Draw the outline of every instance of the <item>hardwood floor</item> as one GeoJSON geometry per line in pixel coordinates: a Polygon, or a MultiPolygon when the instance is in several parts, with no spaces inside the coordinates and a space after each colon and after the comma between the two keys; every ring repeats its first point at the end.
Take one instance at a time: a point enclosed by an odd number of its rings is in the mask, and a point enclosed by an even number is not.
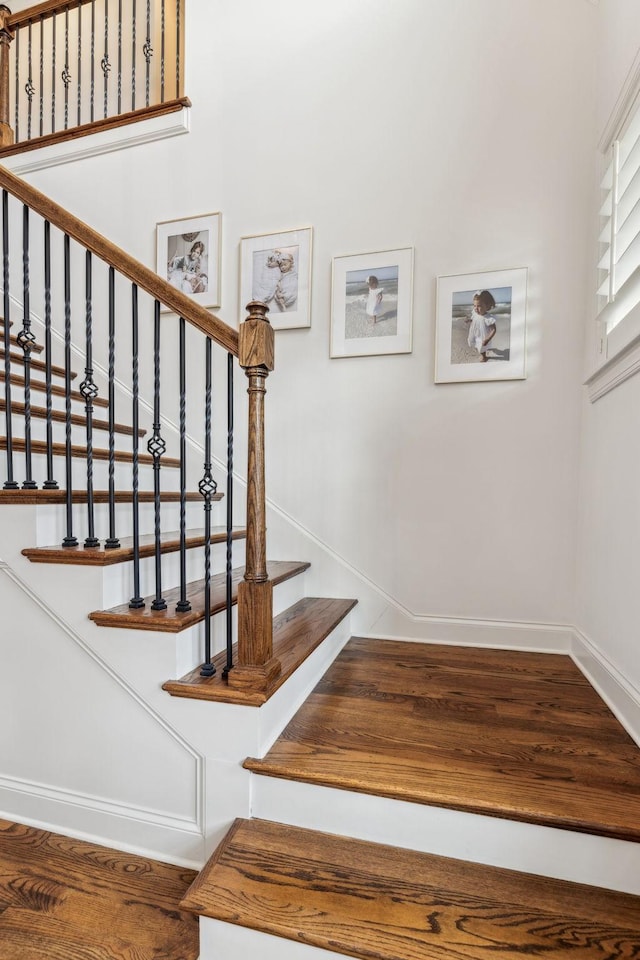
{"type": "Polygon", "coordinates": [[[199,949],[197,919],[179,910],[179,903],[196,874],[192,871],[20,825],[0,819],[0,960],[197,960],[199,949]]]}
{"type": "Polygon", "coordinates": [[[352,638],[264,759],[248,759],[245,767],[264,774],[608,836],[640,842],[640,751],[568,656],[406,643],[352,638]]]}

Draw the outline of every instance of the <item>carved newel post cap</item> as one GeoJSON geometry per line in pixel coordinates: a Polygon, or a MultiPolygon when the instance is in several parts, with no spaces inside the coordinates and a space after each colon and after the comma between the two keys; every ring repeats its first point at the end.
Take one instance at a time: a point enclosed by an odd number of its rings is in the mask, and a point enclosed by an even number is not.
{"type": "Polygon", "coordinates": [[[261,368],[271,372],[274,368],[274,332],[267,318],[268,306],[260,301],[251,301],[247,306],[248,316],[245,322],[240,325],[239,334],[239,362],[242,368],[261,368]]]}
{"type": "Polygon", "coordinates": [[[261,301],[253,300],[246,305],[246,309],[249,315],[246,320],[263,320],[269,322],[267,315],[269,308],[267,304],[261,301]]]}

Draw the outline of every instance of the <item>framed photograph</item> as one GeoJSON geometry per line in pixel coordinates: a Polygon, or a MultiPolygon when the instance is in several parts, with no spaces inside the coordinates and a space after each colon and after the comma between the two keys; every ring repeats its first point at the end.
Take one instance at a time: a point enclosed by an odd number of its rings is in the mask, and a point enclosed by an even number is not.
{"type": "Polygon", "coordinates": [[[156,232],[157,249],[156,254],[156,272],[203,307],[220,307],[220,253],[221,213],[212,213],[191,218],[157,223],[156,232]]]}
{"type": "Polygon", "coordinates": [[[331,334],[330,357],[335,358],[410,353],[412,349],[412,295],[413,247],[334,258],[332,271],[331,334]]]}
{"type": "Polygon", "coordinates": [[[522,379],[526,378],[525,351],[527,268],[519,268],[484,273],[439,277],[437,283],[435,383],[493,380],[522,379]]]}
{"type": "Polygon", "coordinates": [[[269,308],[268,319],[275,330],[311,327],[310,312],[312,239],[312,227],[307,227],[273,234],[250,236],[241,238],[240,253],[240,292],[242,309],[252,300],[263,301],[269,308]]]}

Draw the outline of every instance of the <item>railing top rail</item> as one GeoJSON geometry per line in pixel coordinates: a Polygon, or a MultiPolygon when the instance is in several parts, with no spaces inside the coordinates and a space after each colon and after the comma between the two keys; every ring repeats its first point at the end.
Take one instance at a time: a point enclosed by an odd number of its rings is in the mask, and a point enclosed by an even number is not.
{"type": "Polygon", "coordinates": [[[10,14],[7,18],[6,25],[10,30],[14,30],[31,22],[35,22],[55,15],[60,12],[77,8],[91,1],[89,0],[44,0],[44,2],[29,7],[22,11],[10,14]]]}
{"type": "Polygon", "coordinates": [[[238,353],[238,332],[208,310],[192,301],[189,297],[73,215],[36,189],[0,165],[0,188],[6,190],[70,237],[78,242],[137,285],[237,357],[238,353]]]}

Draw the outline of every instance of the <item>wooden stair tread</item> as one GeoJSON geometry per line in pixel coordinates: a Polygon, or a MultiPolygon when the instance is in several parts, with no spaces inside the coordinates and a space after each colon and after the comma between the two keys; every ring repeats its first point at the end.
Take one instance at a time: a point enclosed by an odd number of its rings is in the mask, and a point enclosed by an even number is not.
{"type": "Polygon", "coordinates": [[[486,955],[514,960],[526,954],[556,959],[577,955],[583,960],[598,960],[605,955],[631,959],[640,952],[640,897],[313,831],[266,821],[238,819],[180,903],[184,910],[364,960],[475,960],[486,955]]]}
{"type": "MultiPolygon", "coordinates": [[[[31,369],[46,372],[46,365],[45,361],[31,358],[30,363],[31,369]]],[[[11,350],[10,355],[10,359],[12,363],[20,364],[24,364],[24,355],[11,350]]],[[[51,369],[52,375],[65,378],[66,373],[64,367],[52,364],[51,369]]],[[[0,362],[4,364],[4,358],[6,355],[3,342],[0,340],[0,362]]],[[[72,380],[77,377],[77,373],[72,371],[69,376],[72,380]]]]}
{"type": "MultiPolygon", "coordinates": [[[[31,448],[33,454],[46,454],[47,450],[46,441],[32,439],[31,448]]],[[[131,451],[116,450],[113,455],[116,462],[132,462],[133,456],[131,451]]],[[[73,458],[86,459],[87,447],[72,443],[71,450],[73,458]]],[[[180,462],[179,458],[161,456],[161,466],[168,468],[180,468],[180,462]]],[[[93,459],[102,461],[109,460],[109,450],[105,448],[93,447],[93,459]]],[[[65,456],[66,450],[65,444],[61,442],[53,442],[52,447],[53,456],[65,456]]],[[[14,451],[21,452],[25,450],[25,440],[19,437],[12,440],[14,451]]],[[[140,452],[138,458],[139,464],[153,464],[153,458],[151,454],[140,452]]],[[[2,436],[0,440],[0,450],[6,450],[7,446],[6,437],[2,436]]]]}
{"type": "MultiPolygon", "coordinates": [[[[105,566],[117,563],[133,560],[133,537],[120,538],[120,547],[107,549],[102,545],[96,548],[86,548],[81,545],[76,547],[64,548],[59,545],[44,547],[23,549],[21,553],[34,563],[63,563],[77,565],[105,566]]],[[[177,552],[180,548],[180,532],[161,533],[161,553],[177,552]]],[[[141,559],[155,555],[155,536],[150,534],[139,536],[139,555],[141,559]]],[[[205,540],[202,528],[185,530],[186,549],[204,546],[205,540]]],[[[226,541],[226,527],[219,526],[212,528],[210,543],[215,544],[226,541]]],[[[232,540],[244,539],[247,531],[243,528],[234,528],[232,532],[232,540]]]]}
{"type": "MultiPolygon", "coordinates": [[[[187,585],[187,598],[193,607],[189,612],[177,612],[174,607],[181,597],[179,586],[163,592],[163,596],[167,603],[167,610],[152,610],[151,605],[155,596],[145,597],[145,608],[131,610],[126,603],[107,610],[95,611],[88,615],[97,625],[168,632],[179,632],[203,620],[205,615],[204,598],[204,580],[198,580],[187,585]]],[[[307,562],[272,561],[267,564],[268,577],[275,585],[303,572],[311,565],[307,562]]],[[[225,609],[226,591],[226,573],[220,573],[211,577],[210,610],[212,615],[225,609]]],[[[237,585],[244,575],[244,567],[232,570],[232,603],[237,603],[237,585]]]]}
{"type": "MultiPolygon", "coordinates": [[[[347,615],[358,601],[347,599],[333,599],[306,597],[273,619],[273,654],[281,663],[282,671],[266,692],[251,692],[230,688],[223,677],[222,672],[226,662],[226,650],[211,659],[216,667],[216,673],[211,677],[202,677],[198,667],[180,679],[163,683],[163,689],[174,696],[259,706],[267,701],[347,615]]],[[[234,662],[237,658],[237,643],[232,649],[234,662]]]]}
{"type": "MultiPolygon", "coordinates": [[[[0,490],[0,504],[11,505],[66,504],[66,493],[65,489],[57,490],[0,490]]],[[[178,491],[161,491],[160,500],[164,503],[180,503],[181,496],[178,491]]],[[[114,497],[116,503],[132,503],[133,495],[130,490],[116,490],[114,497]]],[[[72,490],[72,503],[87,503],[87,490],[72,490]]],[[[94,503],[108,503],[110,493],[106,490],[94,490],[94,503]]],[[[154,501],[154,492],[147,490],[141,490],[138,495],[140,503],[149,503],[154,501]]],[[[186,492],[186,501],[191,502],[203,502],[202,495],[196,491],[186,492]]],[[[219,492],[211,498],[216,501],[220,501],[225,494],[219,492]]]]}
{"type": "MultiPolygon", "coordinates": [[[[46,392],[46,381],[30,378],[30,390],[36,392],[46,392]]],[[[65,397],[65,387],[60,384],[52,383],[51,388],[52,395],[65,397]]],[[[11,374],[10,379],[10,383],[17,386],[24,386],[25,382],[24,377],[16,374],[11,374]]],[[[98,396],[93,401],[94,407],[109,408],[108,400],[98,396]]],[[[85,404],[85,399],[79,391],[71,391],[71,399],[85,404]]],[[[5,382],[5,372],[3,367],[0,371],[0,382],[5,382]]]]}
{"type": "Polygon", "coordinates": [[[436,663],[430,645],[352,638],[263,760],[249,757],[244,766],[263,774],[415,802],[640,842],[640,751],[569,657],[440,646],[436,663]],[[477,667],[486,652],[489,672],[485,679],[477,667]],[[469,655],[471,665],[465,677],[464,656],[469,655]],[[393,703],[393,724],[389,724],[389,703],[393,703]]]}
{"type": "MultiPolygon", "coordinates": [[[[31,348],[31,352],[38,354],[43,352],[44,348],[41,344],[34,343],[31,348]]],[[[10,340],[13,345],[19,346],[17,335],[10,335],[10,340]]],[[[2,324],[2,330],[0,333],[0,342],[4,348],[4,324],[2,324]]],[[[13,323],[10,325],[13,326],[13,323]]]]}
{"type": "MultiPolygon", "coordinates": [[[[46,407],[39,406],[31,404],[31,418],[46,419],[47,414],[46,407]]],[[[133,428],[125,424],[114,423],[114,433],[133,436],[133,428]]],[[[92,426],[94,430],[109,430],[109,424],[107,420],[92,417],[92,426]]],[[[66,423],[66,411],[53,409],[51,413],[52,421],[66,423]]],[[[87,420],[85,414],[71,414],[72,425],[86,426],[87,420]]],[[[11,400],[12,413],[24,415],[26,405],[11,400]]],[[[0,399],[0,411],[4,411],[6,407],[5,399],[0,399]]],[[[146,434],[146,430],[140,428],[138,432],[140,438],[146,434]]]]}

